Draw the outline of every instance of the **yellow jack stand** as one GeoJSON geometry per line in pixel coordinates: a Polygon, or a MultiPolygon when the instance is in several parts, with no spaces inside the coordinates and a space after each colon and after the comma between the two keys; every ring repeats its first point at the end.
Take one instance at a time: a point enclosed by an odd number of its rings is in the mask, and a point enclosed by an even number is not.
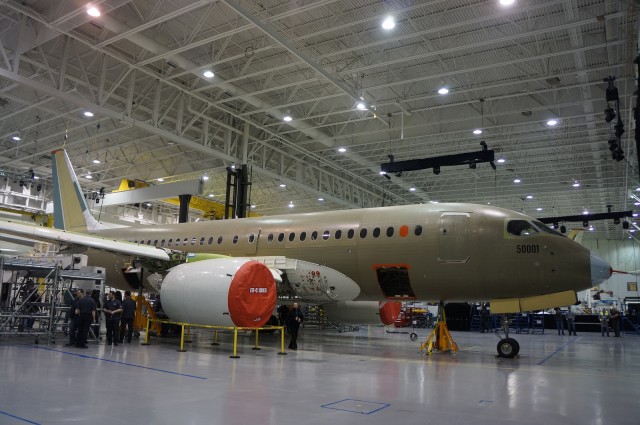
{"type": "Polygon", "coordinates": [[[427,355],[431,355],[434,349],[443,352],[449,351],[454,353],[458,351],[458,346],[453,340],[446,324],[445,316],[443,307],[439,305],[438,314],[438,320],[434,326],[434,328],[427,340],[421,345],[420,351],[427,349],[427,355]]]}

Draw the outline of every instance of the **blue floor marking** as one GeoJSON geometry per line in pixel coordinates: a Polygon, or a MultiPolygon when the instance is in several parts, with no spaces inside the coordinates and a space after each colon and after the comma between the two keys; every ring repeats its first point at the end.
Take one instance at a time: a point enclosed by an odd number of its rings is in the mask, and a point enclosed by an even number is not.
{"type": "Polygon", "coordinates": [[[80,354],[66,351],[48,348],[42,347],[34,347],[32,348],[39,349],[49,351],[57,352],[71,355],[83,358],[99,360],[102,361],[117,364],[160,372],[170,374],[176,375],[203,380],[207,380],[209,378],[204,377],[186,374],[155,368],[138,365],[129,363],[112,360],[93,356],[80,354]]]}
{"type": "Polygon", "coordinates": [[[390,404],[377,402],[366,401],[362,400],[350,399],[346,399],[335,402],[329,403],[330,404],[321,405],[322,408],[326,408],[336,410],[344,411],[354,413],[358,413],[368,415],[372,414],[390,406],[390,404]],[[372,404],[381,405],[381,407],[368,412],[345,409],[334,407],[328,407],[330,406],[345,402],[347,401],[352,401],[365,403],[372,404]]]}
{"type": "Polygon", "coordinates": [[[1,416],[2,415],[5,415],[9,417],[14,418],[21,421],[31,424],[36,425],[41,425],[40,423],[34,422],[30,420],[23,418],[19,417],[3,411],[0,411],[1,416]]]}
{"type": "Polygon", "coordinates": [[[543,364],[562,350],[566,347],[572,344],[578,340],[578,338],[574,338],[565,344],[560,347],[555,351],[549,355],[539,362],[538,361],[537,365],[541,365],[543,364]]]}

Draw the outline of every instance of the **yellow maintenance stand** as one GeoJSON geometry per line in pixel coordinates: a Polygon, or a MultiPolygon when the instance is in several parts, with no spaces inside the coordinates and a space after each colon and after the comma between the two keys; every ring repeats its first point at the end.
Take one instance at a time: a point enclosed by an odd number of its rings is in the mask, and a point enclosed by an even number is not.
{"type": "Polygon", "coordinates": [[[438,306],[437,321],[434,326],[433,330],[428,338],[421,346],[420,351],[423,351],[426,347],[427,351],[426,354],[431,355],[434,349],[443,352],[452,352],[454,353],[458,351],[458,346],[453,340],[446,324],[445,311],[442,303],[438,306]]]}

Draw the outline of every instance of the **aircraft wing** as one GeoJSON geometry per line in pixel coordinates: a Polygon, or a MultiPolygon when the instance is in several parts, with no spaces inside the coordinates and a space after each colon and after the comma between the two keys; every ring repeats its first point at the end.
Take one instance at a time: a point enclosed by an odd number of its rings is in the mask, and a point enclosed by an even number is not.
{"type": "Polygon", "coordinates": [[[0,220],[0,234],[10,235],[42,241],[57,244],[71,245],[81,247],[89,248],[126,255],[130,255],[150,259],[169,260],[169,255],[164,250],[149,246],[141,245],[104,238],[96,236],[76,233],[45,227],[40,227],[8,221],[0,220]]]}

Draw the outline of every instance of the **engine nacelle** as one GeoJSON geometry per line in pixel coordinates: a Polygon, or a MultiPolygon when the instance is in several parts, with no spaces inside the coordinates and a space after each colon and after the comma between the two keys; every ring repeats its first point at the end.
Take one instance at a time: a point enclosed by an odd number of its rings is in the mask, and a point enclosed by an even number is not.
{"type": "Polygon", "coordinates": [[[219,258],[178,265],[171,269],[163,281],[160,292],[164,312],[174,321],[196,324],[247,327],[260,327],[267,323],[275,308],[277,296],[274,274],[264,263],[243,258],[219,258]]]}
{"type": "Polygon", "coordinates": [[[377,324],[382,323],[386,325],[393,325],[401,310],[401,303],[396,301],[376,302],[378,301],[346,301],[323,305],[328,320],[341,323],[364,324],[377,324]]]}

